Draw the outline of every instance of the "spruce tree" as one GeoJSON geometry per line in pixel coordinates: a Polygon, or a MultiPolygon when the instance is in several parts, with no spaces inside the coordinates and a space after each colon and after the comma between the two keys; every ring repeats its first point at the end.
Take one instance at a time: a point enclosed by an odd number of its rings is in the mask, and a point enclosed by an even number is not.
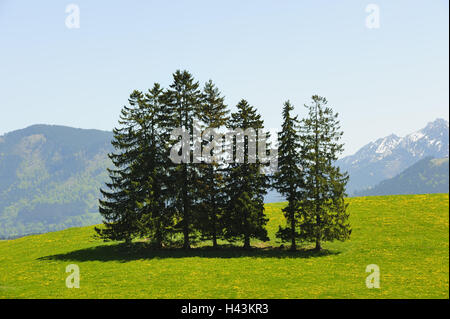
{"type": "MultiPolygon", "coordinates": [[[[212,240],[213,247],[217,247],[217,240],[223,237],[223,214],[226,203],[226,199],[224,195],[224,189],[225,185],[223,164],[220,160],[215,158],[213,162],[205,162],[205,155],[202,151],[202,163],[198,165],[199,175],[199,198],[197,215],[197,228],[201,231],[203,239],[207,239],[212,240]]],[[[203,100],[201,107],[199,118],[202,124],[201,131],[209,128],[215,130],[216,134],[220,133],[219,129],[225,126],[228,119],[229,112],[219,91],[210,79],[205,85],[203,91],[203,100]]],[[[204,131],[203,141],[207,143],[212,144],[213,148],[207,155],[214,156],[221,152],[222,140],[218,135],[214,136],[208,134],[204,131]]]]}
{"type": "Polygon", "coordinates": [[[113,130],[114,137],[112,143],[117,152],[108,154],[115,168],[108,169],[111,182],[105,184],[107,188],[100,190],[103,198],[99,200],[99,211],[104,220],[104,228],[96,228],[97,233],[105,240],[123,240],[129,243],[139,232],[138,222],[140,217],[138,203],[141,199],[139,189],[139,174],[136,168],[139,166],[140,148],[142,144],[142,138],[140,128],[138,123],[139,113],[139,109],[142,105],[143,101],[143,96],[142,92],[136,90],[130,95],[129,102],[129,106],[124,106],[121,112],[119,123],[119,127],[113,130]]]}
{"type": "MultiPolygon", "coordinates": [[[[188,161],[171,166],[170,170],[172,199],[174,199],[173,204],[173,208],[178,212],[178,220],[177,227],[183,234],[183,247],[187,249],[191,247],[191,238],[195,237],[194,219],[195,207],[197,200],[197,194],[196,190],[198,182],[198,173],[195,166],[192,162],[194,158],[192,151],[195,142],[191,140],[188,145],[189,149],[189,156],[188,161]]],[[[173,81],[169,88],[165,93],[164,97],[165,109],[167,116],[166,126],[170,129],[179,128],[185,128],[193,137],[193,126],[198,119],[202,98],[202,94],[199,88],[199,84],[188,71],[183,71],[177,70],[173,75],[173,81]]]]}
{"type": "Polygon", "coordinates": [[[168,144],[167,143],[169,133],[166,128],[167,119],[164,107],[162,101],[163,90],[157,82],[145,95],[144,101],[139,122],[142,138],[139,157],[139,166],[135,169],[139,170],[141,179],[139,180],[140,186],[139,191],[142,192],[138,204],[141,211],[139,222],[141,236],[146,236],[150,238],[157,247],[162,247],[163,243],[167,242],[173,231],[173,211],[168,203],[170,202],[170,189],[168,185],[170,182],[167,172],[167,168],[170,164],[168,144]]]}
{"type": "Polygon", "coordinates": [[[348,239],[351,233],[351,229],[348,220],[347,204],[345,202],[345,187],[348,180],[348,174],[342,172],[335,164],[339,154],[343,151],[343,144],[339,142],[343,134],[340,127],[337,113],[335,114],[331,108],[327,106],[327,100],[314,94],[311,105],[304,105],[308,110],[308,116],[301,121],[301,155],[304,161],[303,169],[305,174],[305,186],[306,193],[302,203],[303,217],[300,225],[301,237],[304,241],[315,242],[315,250],[321,250],[322,241],[344,240],[348,239]]]}
{"type": "MultiPolygon", "coordinates": [[[[268,177],[261,172],[261,164],[258,159],[258,155],[256,155],[256,162],[254,162],[255,156],[250,150],[258,143],[258,135],[254,137],[248,136],[243,137],[241,132],[234,137],[231,149],[233,154],[233,160],[229,165],[226,178],[227,182],[226,187],[228,203],[226,215],[225,236],[229,241],[244,240],[244,248],[250,248],[250,239],[255,238],[265,241],[269,240],[265,226],[268,220],[265,216],[264,211],[264,195],[266,194],[268,185],[268,177]],[[244,137],[243,162],[237,162],[239,149],[240,146],[238,140],[244,137]]],[[[228,122],[228,128],[235,130],[240,129],[244,130],[253,129],[257,134],[259,129],[263,129],[263,121],[254,107],[250,106],[246,100],[241,100],[237,106],[237,112],[231,114],[231,118],[228,122]]]]}
{"type": "Polygon", "coordinates": [[[304,178],[302,170],[303,162],[300,152],[301,149],[299,131],[300,130],[298,117],[291,114],[294,108],[288,100],[284,105],[282,113],[283,120],[281,132],[278,133],[278,139],[279,143],[278,150],[278,170],[274,175],[274,181],[273,185],[277,191],[287,199],[288,203],[286,207],[282,209],[287,221],[286,227],[280,227],[276,235],[279,238],[284,242],[291,242],[291,250],[296,250],[296,239],[300,237],[298,229],[301,217],[301,204],[304,194],[304,178]]]}

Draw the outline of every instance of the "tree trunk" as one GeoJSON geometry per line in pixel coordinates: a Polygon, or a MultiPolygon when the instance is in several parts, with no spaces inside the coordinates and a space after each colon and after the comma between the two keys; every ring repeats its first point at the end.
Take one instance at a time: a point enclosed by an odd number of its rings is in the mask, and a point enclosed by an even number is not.
{"type": "Polygon", "coordinates": [[[184,238],[184,242],[183,247],[184,249],[188,249],[190,248],[189,231],[188,226],[189,228],[188,219],[188,213],[187,215],[185,211],[184,216],[183,232],[184,238]]]}
{"type": "Polygon", "coordinates": [[[213,244],[213,248],[217,248],[217,236],[215,232],[213,234],[213,240],[212,238],[213,244]]]}
{"type": "Polygon", "coordinates": [[[183,248],[188,249],[190,248],[189,231],[189,216],[187,210],[187,206],[185,203],[184,207],[183,222],[183,229],[184,241],[183,248]]]}
{"type": "Polygon", "coordinates": [[[244,240],[244,248],[246,249],[250,249],[250,238],[246,233],[244,240]]]}
{"type": "Polygon", "coordinates": [[[212,221],[213,225],[212,224],[213,235],[212,233],[213,248],[217,248],[217,229],[216,208],[215,201],[213,201],[212,221]]]}
{"type": "Polygon", "coordinates": [[[296,249],[295,231],[295,224],[294,213],[291,213],[291,246],[291,251],[295,251],[296,249]]]}
{"type": "Polygon", "coordinates": [[[162,247],[162,235],[161,230],[158,230],[156,236],[155,235],[156,239],[156,248],[161,249],[162,247]]]}
{"type": "Polygon", "coordinates": [[[183,248],[185,249],[189,249],[190,247],[189,232],[189,211],[187,200],[188,202],[187,195],[187,169],[186,164],[184,164],[183,171],[184,174],[183,179],[184,177],[183,186],[183,229],[184,241],[183,248]]]}
{"type": "Polygon", "coordinates": [[[322,249],[320,239],[316,239],[316,244],[315,249],[316,251],[320,251],[322,249]]]}
{"type": "MultiPolygon", "coordinates": [[[[213,248],[217,248],[217,228],[216,203],[215,205],[216,201],[214,195],[212,195],[212,208],[213,206],[212,213],[212,223],[213,239],[212,237],[213,244],[213,248]]],[[[213,185],[213,181],[211,181],[211,185],[213,185]]],[[[213,189],[213,193],[215,190],[216,189],[213,189]]]]}

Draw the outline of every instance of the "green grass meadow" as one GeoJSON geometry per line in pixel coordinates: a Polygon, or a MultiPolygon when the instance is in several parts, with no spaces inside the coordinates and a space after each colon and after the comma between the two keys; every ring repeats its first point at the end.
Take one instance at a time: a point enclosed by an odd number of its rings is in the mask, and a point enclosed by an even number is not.
{"type": "Polygon", "coordinates": [[[248,251],[227,246],[214,251],[207,247],[199,247],[187,252],[177,249],[159,251],[150,249],[138,242],[131,249],[116,243],[105,243],[94,237],[94,227],[72,228],[67,230],[0,242],[0,298],[449,298],[449,199],[448,194],[393,196],[349,198],[350,221],[353,231],[350,241],[325,243],[323,252],[317,253],[307,249],[293,253],[281,248],[274,235],[284,218],[281,212],[284,203],[266,204],[266,213],[270,220],[268,225],[271,241],[266,243],[252,242],[255,249],[248,251]],[[368,264],[377,264],[380,269],[380,289],[367,289],[365,282],[368,275],[365,271],[368,264]],[[68,264],[77,264],[80,269],[80,288],[67,289],[65,282],[68,275],[65,271],[68,264]]]}

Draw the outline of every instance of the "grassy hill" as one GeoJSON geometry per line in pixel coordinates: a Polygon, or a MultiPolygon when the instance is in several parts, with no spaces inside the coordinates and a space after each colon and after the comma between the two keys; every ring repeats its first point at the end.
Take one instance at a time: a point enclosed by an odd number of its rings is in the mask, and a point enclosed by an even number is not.
{"type": "Polygon", "coordinates": [[[0,242],[0,298],[449,298],[449,194],[431,194],[352,198],[348,199],[353,231],[351,241],[327,243],[325,252],[317,253],[306,250],[294,253],[279,249],[274,234],[283,217],[280,210],[284,203],[266,204],[266,211],[270,221],[268,226],[271,239],[269,243],[251,243],[259,248],[247,252],[237,248],[225,247],[218,251],[212,251],[205,247],[196,248],[189,252],[179,250],[153,251],[136,242],[132,249],[113,243],[106,244],[94,238],[93,227],[73,228],[62,231],[0,242]],[[370,264],[376,264],[380,267],[381,289],[368,289],[365,285],[365,267],[370,264]],[[65,288],[66,266],[73,263],[80,267],[81,278],[79,290],[65,288]]]}

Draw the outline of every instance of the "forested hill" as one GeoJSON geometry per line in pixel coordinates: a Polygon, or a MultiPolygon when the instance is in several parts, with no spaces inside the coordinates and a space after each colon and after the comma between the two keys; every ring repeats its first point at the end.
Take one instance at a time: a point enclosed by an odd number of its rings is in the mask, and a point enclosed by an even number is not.
{"type": "Polygon", "coordinates": [[[384,180],[372,188],[356,193],[357,196],[386,195],[413,194],[449,193],[449,158],[443,158],[435,159],[428,157],[419,161],[396,176],[390,179],[384,180]]]}
{"type": "Polygon", "coordinates": [[[69,227],[97,223],[101,220],[97,207],[98,203],[99,189],[107,179],[106,167],[110,164],[106,154],[112,150],[111,142],[112,132],[71,128],[62,126],[46,125],[34,125],[26,128],[8,133],[0,137],[0,237],[8,237],[57,230],[69,227]]]}

